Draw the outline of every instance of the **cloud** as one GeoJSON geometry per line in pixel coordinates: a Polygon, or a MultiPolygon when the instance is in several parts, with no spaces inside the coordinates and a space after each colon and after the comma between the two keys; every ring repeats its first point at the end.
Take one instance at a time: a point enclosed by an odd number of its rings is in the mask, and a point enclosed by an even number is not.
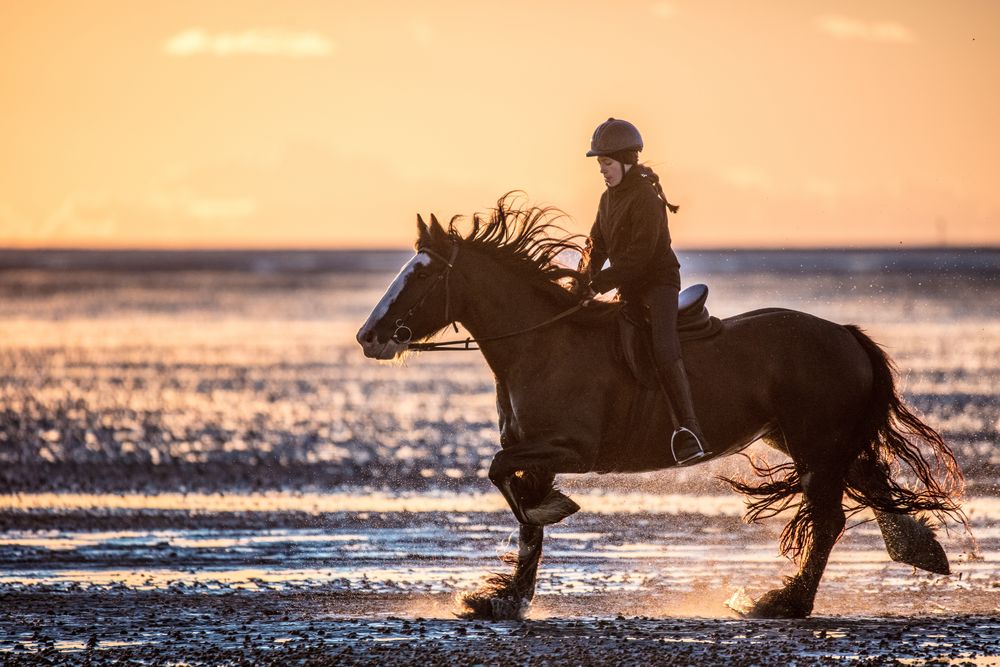
{"type": "MultiPolygon", "coordinates": [[[[346,244],[358,247],[375,244],[405,247],[411,240],[413,214],[431,189],[423,182],[409,183],[398,178],[394,163],[345,154],[319,143],[303,142],[287,145],[282,153],[265,162],[241,157],[223,157],[176,167],[168,177],[147,183],[143,188],[76,192],[68,194],[54,211],[38,215],[38,220],[22,220],[5,209],[0,195],[0,244],[47,246],[150,247],[192,246],[213,247],[267,246],[280,247],[305,247],[346,244]],[[368,176],[356,183],[358,172],[368,176]]],[[[444,188],[437,182],[432,192],[439,195],[444,188]]]]}
{"type": "Polygon", "coordinates": [[[828,179],[810,177],[805,179],[802,185],[802,192],[807,196],[818,198],[828,199],[844,195],[844,188],[836,182],[828,179]]]}
{"type": "Polygon", "coordinates": [[[666,2],[656,2],[651,4],[649,8],[651,13],[656,17],[662,19],[668,19],[673,17],[677,12],[676,8],[671,4],[666,2]]]}
{"type": "Polygon", "coordinates": [[[251,217],[257,212],[258,206],[256,199],[248,196],[207,196],[184,189],[155,191],[146,197],[145,204],[162,214],[164,218],[179,217],[204,221],[224,221],[251,217]]]}
{"type": "Polygon", "coordinates": [[[434,36],[433,28],[427,23],[422,21],[413,21],[410,25],[410,32],[413,39],[422,46],[428,46],[433,42],[434,36]]]}
{"type": "Polygon", "coordinates": [[[5,204],[0,201],[0,235],[9,236],[16,232],[28,228],[28,220],[5,204]]]}
{"type": "Polygon", "coordinates": [[[114,238],[127,223],[135,211],[135,207],[106,193],[72,193],[60,202],[59,206],[48,215],[41,219],[40,224],[30,235],[31,239],[43,243],[73,242],[79,239],[85,239],[90,242],[105,242],[114,238]]]}
{"type": "Polygon", "coordinates": [[[167,40],[164,45],[164,53],[174,57],[188,57],[202,55],[212,55],[220,57],[244,55],[271,56],[280,56],[296,58],[321,58],[330,56],[334,48],[332,41],[320,34],[313,32],[291,32],[274,29],[252,29],[239,32],[223,32],[212,34],[199,27],[194,27],[178,33],[167,40]]]}
{"type": "Polygon", "coordinates": [[[206,194],[184,186],[178,187],[158,187],[143,193],[76,192],[66,197],[55,210],[32,225],[25,223],[9,228],[2,224],[4,219],[0,216],[0,239],[21,245],[110,244],[141,245],[184,242],[183,234],[179,240],[175,231],[182,228],[190,236],[201,236],[212,241],[239,240],[244,226],[259,214],[256,197],[206,194]]]}
{"type": "Polygon", "coordinates": [[[824,15],[816,18],[816,25],[821,32],[838,39],[849,40],[856,40],[879,43],[893,43],[897,44],[912,43],[916,41],[916,37],[912,30],[903,24],[891,21],[867,21],[836,15],[824,15]]]}
{"type": "Polygon", "coordinates": [[[769,191],[772,187],[773,183],[769,174],[759,167],[745,165],[743,166],[734,166],[723,170],[720,174],[721,179],[726,183],[741,189],[765,191],[769,191]]]}

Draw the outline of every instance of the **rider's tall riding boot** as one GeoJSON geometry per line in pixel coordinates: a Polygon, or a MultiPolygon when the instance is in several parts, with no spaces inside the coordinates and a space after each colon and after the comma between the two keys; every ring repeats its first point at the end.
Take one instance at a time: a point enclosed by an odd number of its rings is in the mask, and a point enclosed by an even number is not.
{"type": "Polygon", "coordinates": [[[672,435],[670,444],[672,454],[678,465],[693,463],[707,455],[708,448],[695,413],[688,380],[682,359],[677,359],[674,363],[660,370],[661,379],[677,419],[676,429],[672,435]]]}

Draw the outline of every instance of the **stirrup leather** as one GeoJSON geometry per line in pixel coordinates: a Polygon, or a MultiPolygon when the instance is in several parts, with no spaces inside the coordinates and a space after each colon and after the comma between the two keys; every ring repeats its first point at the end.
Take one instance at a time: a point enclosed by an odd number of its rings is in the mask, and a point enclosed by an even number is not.
{"type": "Polygon", "coordinates": [[[701,458],[705,456],[706,452],[703,444],[696,434],[688,428],[681,426],[673,432],[670,443],[671,453],[677,465],[681,466],[687,463],[701,458]],[[675,449],[675,440],[678,434],[683,431],[689,433],[698,445],[698,451],[682,459],[679,458],[675,449]]]}

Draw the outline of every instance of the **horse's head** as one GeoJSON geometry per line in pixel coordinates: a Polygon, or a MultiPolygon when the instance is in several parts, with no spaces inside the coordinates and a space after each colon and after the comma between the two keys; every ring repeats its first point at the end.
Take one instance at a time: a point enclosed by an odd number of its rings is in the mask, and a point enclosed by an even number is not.
{"type": "Polygon", "coordinates": [[[453,321],[456,315],[452,310],[450,276],[458,251],[458,238],[444,230],[433,214],[428,227],[418,215],[418,236],[415,246],[415,254],[402,268],[357,334],[357,340],[362,346],[367,357],[385,360],[396,358],[406,350],[410,342],[429,337],[453,321]]]}

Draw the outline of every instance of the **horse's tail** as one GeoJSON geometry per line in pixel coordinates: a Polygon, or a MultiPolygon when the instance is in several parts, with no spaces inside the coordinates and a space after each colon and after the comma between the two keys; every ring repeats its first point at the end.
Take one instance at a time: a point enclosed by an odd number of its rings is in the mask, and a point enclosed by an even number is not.
{"type": "Polygon", "coordinates": [[[881,347],[858,327],[847,324],[846,329],[852,334],[869,358],[873,375],[872,391],[868,411],[858,428],[857,441],[864,445],[848,476],[845,492],[853,501],[877,511],[898,514],[933,513],[940,522],[950,518],[968,527],[967,519],[958,504],[964,490],[964,479],[952,451],[937,431],[920,420],[903,402],[896,389],[894,364],[881,347]],[[899,477],[912,479],[915,483],[912,487],[900,483],[899,477]]]}

